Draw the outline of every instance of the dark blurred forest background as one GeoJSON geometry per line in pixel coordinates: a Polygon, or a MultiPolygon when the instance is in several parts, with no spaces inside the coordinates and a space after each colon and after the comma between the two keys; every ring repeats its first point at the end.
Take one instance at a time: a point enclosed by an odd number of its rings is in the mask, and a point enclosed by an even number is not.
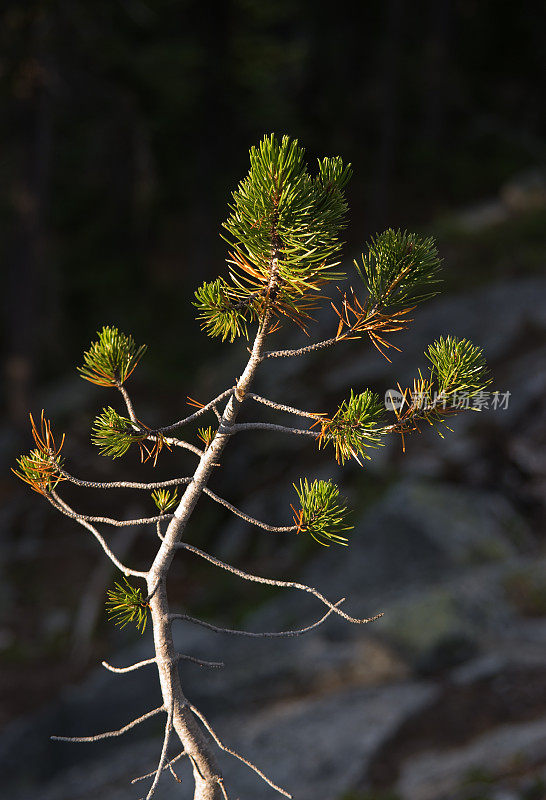
{"type": "Polygon", "coordinates": [[[354,164],[349,242],[358,248],[368,234],[386,225],[414,226],[453,208],[490,195],[517,172],[544,162],[544,46],[539,4],[461,0],[313,3],[296,0],[238,0],[203,3],[178,1],[12,2],[5,0],[0,20],[2,240],[5,374],[3,401],[13,421],[25,419],[32,382],[64,372],[79,356],[82,345],[103,321],[114,320],[151,344],[168,380],[192,368],[201,355],[184,344],[195,330],[186,300],[203,277],[217,274],[226,250],[218,234],[231,190],[246,170],[248,150],[266,131],[287,132],[304,142],[310,154],[337,153],[354,164]]]}
{"type": "MultiPolygon", "coordinates": [[[[77,379],[74,368],[99,327],[112,323],[150,347],[134,385],[137,400],[154,421],[169,422],[185,413],[185,395],[213,396],[218,374],[231,380],[240,362],[200,333],[190,301],[197,284],[222,272],[227,247],[219,235],[232,191],[247,169],[249,147],[270,131],[299,138],[310,158],[339,154],[353,164],[346,260],[349,265],[369,235],[389,225],[435,234],[446,262],[444,291],[456,297],[475,290],[475,320],[487,311],[491,335],[500,336],[518,296],[510,287],[523,280],[535,313],[546,305],[536,286],[546,261],[545,16],[542,4],[483,0],[385,0],[381,2],[278,0],[93,0],[4,0],[0,12],[0,260],[2,267],[2,365],[0,437],[1,538],[5,575],[0,593],[0,674],[2,678],[2,723],[53,703],[66,682],[82,680],[116,635],[98,612],[111,573],[100,569],[100,554],[65,519],[60,523],[8,473],[16,455],[29,446],[28,411],[38,414],[43,406],[74,439],[67,452],[96,475],[119,475],[119,465],[102,466],[88,453],[88,421],[107,399],[77,379]],[[500,284],[498,316],[482,290],[500,284]],[[81,588],[92,571],[94,586],[86,595],[81,588]],[[59,548],[64,552],[63,567],[53,566],[59,548]]],[[[476,441],[481,467],[470,473],[470,486],[503,492],[538,538],[529,553],[542,546],[544,467],[516,464],[503,443],[520,430],[516,419],[510,432],[486,424],[476,441]]],[[[522,330],[498,348],[497,375],[507,379],[514,373],[502,366],[545,343],[544,320],[530,324],[524,298],[522,330]]],[[[205,590],[186,575],[181,595],[213,613],[223,604],[222,587],[200,572],[205,590]]],[[[267,570],[271,554],[240,539],[224,552],[267,570]]],[[[217,543],[223,516],[200,517],[200,541],[217,543]]],[[[372,476],[361,507],[393,482],[383,465],[372,476]]],[[[546,617],[546,584],[530,590],[526,584],[518,590],[546,617]]],[[[280,449],[273,458],[275,468],[261,472],[251,486],[268,487],[283,471],[280,449]]],[[[309,551],[298,545],[295,556],[282,551],[281,566],[296,576],[309,551]]],[[[461,485],[461,463],[437,466],[433,477],[461,485]]],[[[257,592],[227,606],[238,620],[263,598],[257,592]]],[[[147,559],[151,551],[131,538],[117,543],[135,558],[147,559]]],[[[529,449],[544,437],[543,423],[529,431],[529,449]]],[[[450,324],[464,314],[467,301],[450,308],[450,324]]],[[[545,374],[540,357],[526,377],[545,374]]],[[[430,460],[411,467],[431,475],[430,460]]],[[[245,450],[239,467],[256,464],[245,450]]],[[[536,412],[541,396],[525,394],[536,412]]],[[[348,485],[364,480],[348,469],[348,485]]],[[[320,361],[313,390],[320,396],[320,361]]],[[[390,379],[375,374],[382,392],[390,379]]],[[[130,465],[133,474],[144,474],[139,464],[130,465]]],[[[240,492],[240,481],[226,487],[240,492]]]]}

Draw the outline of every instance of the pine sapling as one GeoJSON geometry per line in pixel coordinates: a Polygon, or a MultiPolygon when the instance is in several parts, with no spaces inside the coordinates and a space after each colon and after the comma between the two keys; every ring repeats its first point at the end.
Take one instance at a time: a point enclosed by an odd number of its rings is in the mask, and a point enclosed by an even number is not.
{"type": "Polygon", "coordinates": [[[272,359],[295,358],[366,337],[387,359],[393,334],[407,327],[418,305],[438,292],[440,261],[433,239],[390,229],[373,238],[355,264],[357,283],[332,303],[322,290],[346,278],[338,263],[348,211],[345,192],[352,170],[337,157],[320,159],[315,174],[310,173],[298,141],[270,135],[250,150],[250,170],[234,192],[223,234],[229,246],[225,275],[203,285],[194,293],[197,316],[205,333],[222,340],[249,339],[249,357],[236,383],[205,404],[188,399],[196,410],[173,424],[152,429],[137,416],[125,385],[147,349],[114,327],[104,327],[85,354],[79,372],[86,381],[119,391],[125,406],[124,412],[106,406],[93,422],[91,440],[107,457],[119,458],[137,449],[142,460],[155,465],[163,450],[185,449],[196,461],[188,475],[169,480],[96,482],[77,478],[68,471],[61,452],[65,438],[57,439],[44,412],[38,423],[31,419],[35,449],[19,458],[16,473],[57,510],[89,531],[121,574],[107,598],[110,619],[122,626],[134,624],[142,633],[150,623],[155,647],[147,660],[125,667],[103,666],[115,673],[124,673],[153,665],[157,668],[163,704],[116,731],[76,738],[52,737],[62,741],[86,742],[117,736],[158,713],[165,716],[165,733],[157,767],[152,773],[135,779],[152,781],[145,798],[151,799],[163,773],[182,757],[189,759],[195,780],[194,800],[225,800],[230,796],[216,759],[217,748],[242,761],[273,789],[287,797],[292,796],[252,763],[228,747],[218,737],[208,719],[185,696],[180,682],[179,661],[188,661],[216,669],[224,665],[175,651],[172,634],[173,623],[183,622],[234,635],[252,637],[296,637],[313,630],[334,614],[353,624],[366,624],[378,617],[355,617],[342,608],[343,598],[332,602],[312,586],[257,576],[226,563],[191,544],[190,518],[200,498],[218,503],[249,524],[272,534],[307,535],[322,546],[347,545],[352,527],[346,503],[333,481],[302,479],[294,485],[294,500],[287,525],[278,526],[254,518],[208,488],[212,477],[222,464],[224,449],[236,436],[268,430],[290,435],[333,454],[341,465],[351,458],[361,465],[392,435],[404,437],[427,422],[441,433],[449,417],[461,410],[456,396],[464,391],[471,398],[490,382],[482,351],[467,340],[446,335],[429,346],[426,355],[431,366],[401,391],[394,419],[386,420],[381,400],[367,388],[351,389],[338,408],[327,412],[301,410],[250,391],[259,370],[267,370],[272,359]],[[167,594],[167,579],[171,562],[183,550],[247,581],[306,592],[322,604],[322,616],[300,629],[262,633],[227,629],[170,609],[167,594]],[[82,514],[62,499],[61,484],[68,482],[84,488],[148,491],[158,513],[135,521],[82,514]],[[133,569],[119,560],[99,526],[148,525],[158,533],[157,554],[145,570],[133,569]],[[333,309],[332,336],[295,349],[272,349],[275,332],[286,323],[310,331],[314,313],[325,299],[333,309]],[[263,405],[272,412],[302,419],[302,426],[264,422],[237,422],[241,406],[263,405]],[[198,429],[196,444],[179,437],[178,431],[189,424],[207,419],[211,423],[198,429]]]}

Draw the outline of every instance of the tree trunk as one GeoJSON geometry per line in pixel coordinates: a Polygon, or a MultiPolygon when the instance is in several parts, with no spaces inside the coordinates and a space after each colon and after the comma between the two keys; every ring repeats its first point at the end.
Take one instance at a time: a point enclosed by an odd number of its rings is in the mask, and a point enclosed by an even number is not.
{"type": "MultiPolygon", "coordinates": [[[[219,782],[221,776],[211,744],[194,715],[186,706],[186,699],[182,691],[179,677],[177,655],[173,643],[166,590],[165,579],[162,579],[150,602],[153,626],[156,657],[162,694],[165,707],[168,711],[172,708],[173,718],[173,725],[185,752],[191,760],[195,782],[194,800],[223,800],[219,782]]],[[[149,583],[150,595],[155,588],[149,583]]]]}
{"type": "MultiPolygon", "coordinates": [[[[260,361],[270,316],[266,312],[255,339],[250,358],[224,410],[217,434],[203,455],[190,483],[182,496],[174,517],[169,524],[161,546],[147,577],[156,656],[163,701],[165,710],[173,714],[173,726],[192,763],[195,780],[194,800],[221,800],[224,796],[221,786],[222,775],[216,762],[212,741],[189,708],[180,683],[177,656],[173,643],[169,608],[166,590],[166,577],[178,543],[195,506],[231,435],[229,429],[234,423],[260,361]]],[[[270,282],[273,286],[276,279],[276,259],[274,259],[270,282]]]]}

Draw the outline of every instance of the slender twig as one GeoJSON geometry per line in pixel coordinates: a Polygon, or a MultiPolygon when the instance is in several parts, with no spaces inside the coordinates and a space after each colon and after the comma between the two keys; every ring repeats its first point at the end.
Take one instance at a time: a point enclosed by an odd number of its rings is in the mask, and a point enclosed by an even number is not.
{"type": "MultiPolygon", "coordinates": [[[[166,764],[163,767],[163,771],[172,767],[170,766],[175,763],[183,757],[188,754],[184,751],[183,751],[173,758],[166,764]]],[[[144,775],[138,777],[131,780],[131,784],[134,784],[138,782],[153,776],[156,774],[156,770],[152,770],[152,771],[144,775]]]]}
{"type": "Polygon", "coordinates": [[[225,752],[231,755],[243,763],[256,773],[267,784],[281,794],[288,798],[292,798],[292,795],[277,785],[270,779],[257,767],[251,762],[233,750],[223,744],[202,713],[196,708],[189,703],[189,707],[193,714],[199,719],[220,749],[225,752]]]}
{"type": "Polygon", "coordinates": [[[303,355],[321,349],[328,347],[340,341],[342,341],[347,337],[332,337],[332,338],[297,349],[288,349],[275,351],[271,351],[264,353],[263,358],[270,358],[289,357],[303,355]]]}
{"type": "Polygon", "coordinates": [[[87,488],[108,489],[124,488],[133,489],[151,490],[176,486],[189,483],[193,479],[190,477],[185,477],[177,478],[165,481],[147,483],[143,482],[122,481],[102,482],[89,481],[79,479],[73,476],[60,466],[56,465],[57,471],[65,478],[72,483],[79,486],[87,488]]]}
{"type": "MultiPolygon", "coordinates": [[[[131,672],[145,666],[156,663],[157,659],[154,657],[134,664],[127,667],[115,667],[104,661],[101,662],[103,667],[114,673],[121,674],[131,672]]],[[[225,667],[224,662],[218,662],[208,661],[184,654],[177,654],[176,661],[184,660],[198,665],[216,669],[225,667]]]]}
{"type": "Polygon", "coordinates": [[[152,599],[159,587],[161,583],[161,579],[158,579],[152,591],[146,596],[145,600],[145,604],[149,604],[150,600],[152,599]]]}
{"type": "Polygon", "coordinates": [[[125,402],[129,416],[132,422],[137,422],[137,419],[134,410],[132,402],[127,391],[124,386],[120,383],[118,383],[117,386],[125,402]]]}
{"type": "Polygon", "coordinates": [[[276,410],[303,417],[314,419],[319,419],[324,416],[324,414],[313,412],[304,411],[296,408],[278,403],[250,392],[246,392],[246,397],[250,398],[257,402],[272,408],[276,410]]]}
{"type": "MultiPolygon", "coordinates": [[[[83,521],[106,524],[111,526],[120,527],[143,525],[157,523],[163,519],[171,519],[175,514],[166,514],[158,515],[153,517],[128,520],[117,520],[112,518],[81,514],[75,511],[69,512],[66,509],[63,513],[72,518],[79,521],[83,521]]],[[[53,505],[57,508],[56,504],[52,501],[52,497],[59,502],[62,500],[56,492],[52,492],[48,498],[53,505]]]]}
{"type": "Polygon", "coordinates": [[[178,661],[182,660],[197,664],[198,665],[216,669],[222,668],[226,665],[222,662],[218,662],[208,661],[201,659],[188,655],[178,653],[176,660],[178,661]]]}
{"type": "Polygon", "coordinates": [[[146,796],[146,800],[150,800],[154,794],[162,772],[166,764],[168,748],[171,734],[174,709],[174,696],[173,694],[171,705],[169,709],[166,723],[162,749],[159,762],[155,774],[153,782],[147,795],[146,796]]]}
{"type": "Polygon", "coordinates": [[[215,398],[192,414],[170,425],[155,429],[154,429],[153,433],[164,433],[170,431],[194,421],[210,410],[214,411],[216,413],[215,407],[217,403],[232,395],[234,391],[234,387],[231,387],[223,392],[215,398]]]}
{"type": "MultiPolygon", "coordinates": [[[[173,429],[185,423],[182,421],[173,425],[154,430],[149,428],[146,440],[157,442],[160,435],[163,442],[170,446],[177,446],[192,452],[200,457],[203,455],[203,451],[191,444],[178,438],[161,436],[165,431],[173,429]]],[[[123,385],[119,383],[118,387],[124,399],[130,419],[140,430],[141,425],[135,414],[133,406],[129,396],[123,385]]],[[[198,416],[203,413],[203,409],[200,410],[186,419],[186,422],[198,416]]],[[[218,398],[211,402],[218,402],[218,398]]],[[[233,392],[232,388],[229,392],[233,392]]]]}
{"type": "Polygon", "coordinates": [[[115,667],[104,661],[101,662],[103,667],[112,672],[118,674],[127,673],[138,669],[145,666],[156,663],[156,658],[154,657],[134,664],[127,667],[115,667]]]}
{"type": "MultiPolygon", "coordinates": [[[[314,623],[304,628],[293,630],[277,632],[251,632],[235,629],[223,628],[184,614],[169,614],[169,620],[183,620],[206,628],[214,632],[256,638],[286,638],[295,637],[306,633],[321,625],[334,611],[330,608],[325,615],[314,623]]],[[[333,605],[338,606],[347,598],[343,598],[333,605]]]]}
{"type": "Polygon", "coordinates": [[[176,773],[169,761],[169,763],[166,765],[175,781],[180,784],[182,781],[176,773]]]}
{"type": "Polygon", "coordinates": [[[204,487],[203,492],[216,502],[224,506],[237,516],[254,525],[270,532],[280,533],[297,531],[297,526],[273,526],[262,522],[248,515],[211,491],[208,487],[204,487]]]}
{"type": "Polygon", "coordinates": [[[253,422],[251,423],[245,423],[235,424],[220,430],[221,433],[230,434],[234,434],[242,431],[255,430],[271,430],[290,434],[310,436],[314,438],[320,438],[320,433],[319,432],[307,429],[301,429],[269,423],[253,422]]]}
{"type": "Polygon", "coordinates": [[[313,587],[296,582],[271,579],[258,576],[248,573],[230,565],[190,544],[183,542],[178,542],[177,548],[184,549],[197,555],[218,567],[227,571],[241,578],[249,581],[267,585],[285,588],[297,589],[308,593],[314,596],[334,612],[348,621],[357,624],[366,624],[379,618],[382,614],[377,615],[371,618],[361,619],[352,617],[336,607],[337,606],[326,599],[318,590],[313,587]]]}
{"type": "Polygon", "coordinates": [[[408,408],[405,413],[410,412],[408,416],[401,415],[396,422],[388,426],[382,428],[380,432],[383,434],[404,432],[408,425],[414,425],[418,422],[423,421],[429,421],[428,418],[432,416],[437,412],[452,415],[463,410],[447,406],[446,399],[442,398],[422,407],[411,408],[411,403],[408,404],[408,408]]]}
{"type": "Polygon", "coordinates": [[[115,555],[111,550],[102,536],[92,524],[83,519],[79,518],[77,514],[59,497],[53,491],[47,498],[57,510],[71,518],[90,531],[97,540],[106,554],[115,566],[125,575],[130,575],[145,578],[147,577],[147,572],[138,571],[129,568],[117,559],[115,555]],[[56,502],[51,499],[54,498],[56,502]]]}
{"type": "Polygon", "coordinates": [[[92,736],[78,737],[50,736],[51,740],[81,743],[92,742],[119,736],[123,734],[139,724],[165,710],[165,707],[162,705],[131,722],[119,729],[92,736]]]}
{"type": "MultiPolygon", "coordinates": [[[[167,437],[163,436],[162,441],[168,445],[182,448],[188,450],[201,458],[205,452],[197,447],[183,440],[173,437],[167,437]]],[[[150,431],[146,438],[147,440],[156,442],[161,434],[157,435],[150,431]]]]}

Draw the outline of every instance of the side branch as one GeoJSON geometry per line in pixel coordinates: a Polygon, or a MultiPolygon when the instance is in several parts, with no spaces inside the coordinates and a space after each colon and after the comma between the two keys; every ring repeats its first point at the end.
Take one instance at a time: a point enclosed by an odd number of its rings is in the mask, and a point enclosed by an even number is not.
{"type": "Polygon", "coordinates": [[[156,663],[156,658],[154,657],[134,664],[127,667],[120,667],[118,668],[111,665],[105,661],[101,662],[102,666],[111,672],[119,674],[126,673],[133,671],[145,666],[156,663]]]}
{"type": "Polygon", "coordinates": [[[297,589],[308,593],[314,596],[335,613],[352,623],[359,624],[365,624],[375,620],[382,616],[382,613],[371,618],[361,619],[350,616],[337,607],[338,604],[333,604],[316,589],[313,587],[296,582],[287,581],[265,578],[248,573],[223,562],[192,545],[184,542],[178,542],[177,548],[184,549],[197,555],[218,567],[234,574],[241,578],[252,582],[284,588],[297,589]]]}
{"type": "Polygon", "coordinates": [[[97,529],[90,523],[83,519],[79,518],[77,514],[63,501],[53,491],[48,498],[54,507],[62,513],[73,519],[92,533],[99,543],[105,553],[115,566],[126,576],[131,575],[135,577],[147,578],[147,573],[131,569],[119,561],[97,529]],[[51,499],[52,496],[56,502],[51,499]]]}
{"type": "MultiPolygon", "coordinates": [[[[304,628],[293,630],[277,632],[251,632],[234,629],[223,628],[189,616],[184,614],[169,614],[169,620],[183,620],[206,628],[214,632],[256,638],[288,638],[302,635],[318,627],[334,612],[330,608],[326,614],[314,623],[304,628]]],[[[339,606],[346,598],[341,598],[334,606],[339,606]]]]}
{"type": "MultiPolygon", "coordinates": [[[[183,751],[166,763],[163,767],[163,771],[167,769],[171,769],[172,765],[182,758],[183,756],[187,755],[185,751],[183,751]]],[[[156,769],[146,774],[133,779],[132,778],[131,784],[134,784],[138,782],[153,776],[156,774],[156,769]]]]}
{"type": "Polygon", "coordinates": [[[232,395],[234,391],[234,387],[229,388],[208,403],[197,410],[197,411],[173,424],[156,429],[152,432],[157,433],[165,433],[192,422],[197,419],[210,410],[214,412],[216,405],[232,395]]]}
{"type": "Polygon", "coordinates": [[[82,480],[73,476],[57,464],[56,467],[57,471],[70,482],[76,485],[87,488],[108,489],[122,488],[135,489],[151,490],[170,487],[190,483],[192,479],[191,477],[184,477],[158,482],[152,482],[148,483],[142,482],[123,481],[101,482],[82,480]]]}
{"type": "Polygon", "coordinates": [[[298,356],[307,354],[311,352],[329,347],[337,342],[344,341],[347,337],[332,337],[332,338],[297,349],[289,349],[265,352],[263,358],[274,358],[298,356]]]}
{"type": "Polygon", "coordinates": [[[51,740],[80,743],[93,742],[108,738],[116,737],[122,735],[139,724],[165,710],[163,705],[147,713],[117,730],[107,732],[93,736],[81,737],[50,736],[51,740]]]}
{"type": "Polygon", "coordinates": [[[150,800],[154,794],[162,772],[167,762],[167,755],[172,729],[172,725],[174,709],[174,695],[169,709],[166,723],[162,749],[159,762],[157,767],[152,785],[146,797],[146,800],[150,800]]]}
{"type": "Polygon", "coordinates": [[[315,412],[309,412],[275,402],[253,393],[247,392],[245,396],[257,402],[272,408],[276,410],[303,417],[319,420],[326,415],[315,412]]]}
{"type": "Polygon", "coordinates": [[[222,662],[217,662],[209,661],[201,659],[188,655],[179,653],[176,657],[177,662],[178,661],[182,660],[197,664],[197,665],[215,669],[219,669],[224,667],[226,665],[222,662]]]}
{"type": "Polygon", "coordinates": [[[200,458],[204,455],[204,451],[188,442],[174,437],[165,437],[160,433],[156,435],[154,431],[150,431],[146,437],[147,441],[159,442],[167,445],[171,448],[173,446],[188,450],[196,455],[200,458]]]}
{"type": "Polygon", "coordinates": [[[118,382],[117,387],[122,395],[130,418],[132,422],[138,422],[135,414],[133,405],[129,395],[123,384],[119,383],[118,382]]]}
{"type": "Polygon", "coordinates": [[[310,436],[316,439],[320,438],[320,433],[309,429],[301,429],[269,423],[253,422],[255,423],[245,423],[235,424],[225,428],[220,429],[220,433],[233,434],[244,431],[253,430],[270,430],[297,435],[303,435],[310,436]]]}
{"type": "MultiPolygon", "coordinates": [[[[102,666],[106,669],[114,673],[119,674],[129,673],[145,666],[153,664],[158,660],[154,657],[134,664],[126,667],[114,667],[105,661],[101,662],[102,666]]],[[[181,660],[187,661],[198,665],[216,669],[225,667],[224,662],[216,662],[208,661],[184,654],[178,653],[175,660],[177,662],[181,660]]]]}
{"type": "Polygon", "coordinates": [[[202,488],[204,493],[216,502],[225,507],[237,516],[254,525],[270,532],[279,533],[292,532],[297,530],[297,526],[273,526],[262,522],[248,515],[222,498],[217,495],[206,486],[202,488]]]}
{"type": "Polygon", "coordinates": [[[257,767],[251,762],[243,757],[235,751],[229,748],[223,744],[202,713],[192,705],[188,703],[188,706],[192,712],[201,722],[220,749],[225,752],[231,755],[243,763],[256,773],[267,784],[278,792],[291,800],[292,796],[273,782],[257,767]]]}
{"type": "MultiPolygon", "coordinates": [[[[203,408],[199,411],[192,415],[185,420],[165,428],[153,429],[146,429],[147,433],[146,440],[158,443],[161,447],[164,443],[170,447],[175,446],[189,450],[200,457],[203,455],[203,451],[188,442],[172,437],[166,437],[162,435],[165,431],[173,429],[198,416],[203,412],[203,408]]],[[[124,386],[120,383],[117,387],[122,395],[131,421],[139,431],[142,427],[135,414],[132,402],[124,386]]],[[[219,401],[219,397],[210,402],[213,404],[219,401]]],[[[234,391],[231,388],[229,392],[234,391]]]]}
{"type": "Polygon", "coordinates": [[[155,524],[164,519],[171,519],[175,514],[163,514],[152,517],[129,520],[118,520],[100,516],[84,515],[74,511],[68,511],[66,507],[64,508],[59,505],[62,501],[57,492],[52,492],[48,498],[52,505],[67,516],[78,521],[83,521],[107,524],[113,526],[119,527],[134,526],[150,524],[155,524]]]}

